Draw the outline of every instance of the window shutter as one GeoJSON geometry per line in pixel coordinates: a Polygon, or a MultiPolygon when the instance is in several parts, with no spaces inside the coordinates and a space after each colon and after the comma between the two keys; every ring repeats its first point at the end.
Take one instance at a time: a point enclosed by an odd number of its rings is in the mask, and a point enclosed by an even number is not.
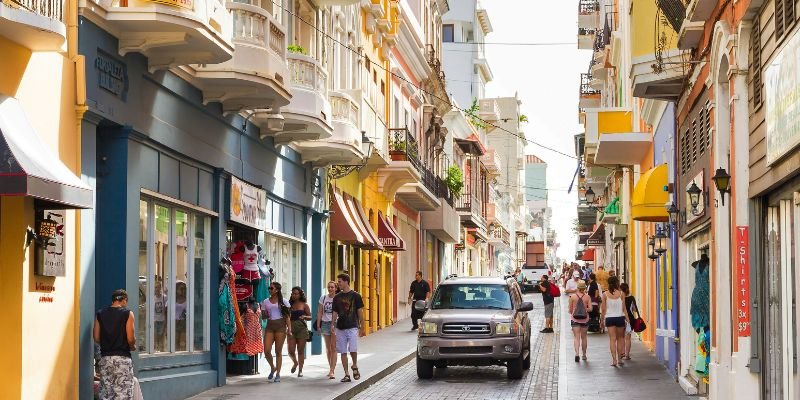
{"type": "Polygon", "coordinates": [[[753,99],[753,105],[755,109],[760,106],[762,102],[762,72],[761,57],[762,53],[761,44],[761,30],[758,17],[756,17],[751,35],[752,62],[751,67],[752,71],[753,99]]]}
{"type": "Polygon", "coordinates": [[[708,111],[706,107],[702,107],[700,111],[699,117],[698,138],[698,157],[703,155],[705,152],[707,142],[707,133],[708,111]]]}
{"type": "Polygon", "coordinates": [[[776,41],[781,39],[785,33],[784,28],[784,8],[785,0],[775,0],[775,12],[774,16],[775,20],[775,31],[776,41]]]}
{"type": "Polygon", "coordinates": [[[691,137],[690,150],[691,158],[689,163],[691,167],[696,163],[697,157],[697,141],[698,137],[697,126],[697,119],[694,119],[691,124],[691,137]]]}
{"type": "Polygon", "coordinates": [[[706,136],[705,145],[705,149],[710,149],[712,141],[711,134],[711,125],[710,112],[711,102],[707,101],[704,108],[705,114],[706,116],[704,130],[705,128],[705,138],[706,136]]]}

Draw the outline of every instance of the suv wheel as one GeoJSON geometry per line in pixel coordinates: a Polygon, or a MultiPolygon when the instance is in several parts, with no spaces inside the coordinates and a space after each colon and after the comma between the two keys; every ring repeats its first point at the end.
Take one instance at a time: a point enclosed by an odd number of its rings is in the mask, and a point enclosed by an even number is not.
{"type": "Polygon", "coordinates": [[[419,379],[431,379],[433,376],[434,362],[431,360],[427,360],[421,359],[417,354],[416,363],[417,375],[419,379]]]}
{"type": "Polygon", "coordinates": [[[531,355],[529,350],[528,353],[527,357],[523,359],[522,364],[523,369],[527,370],[530,369],[531,363],[531,355]]]}
{"type": "MultiPolygon", "coordinates": [[[[521,353],[520,356],[507,362],[507,377],[514,380],[521,379],[523,374],[523,356],[521,353]]],[[[418,372],[419,370],[419,362],[418,365],[418,372]]]]}

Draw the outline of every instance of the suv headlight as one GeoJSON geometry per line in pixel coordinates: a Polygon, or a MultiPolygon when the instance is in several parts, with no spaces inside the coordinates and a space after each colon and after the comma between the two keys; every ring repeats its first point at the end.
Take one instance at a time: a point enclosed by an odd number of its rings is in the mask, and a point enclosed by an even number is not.
{"type": "Polygon", "coordinates": [[[424,321],[420,323],[420,333],[425,334],[436,334],[438,329],[437,324],[433,322],[424,322],[424,321]]]}
{"type": "Polygon", "coordinates": [[[495,333],[499,335],[509,335],[518,333],[518,324],[515,322],[500,322],[495,324],[495,333]]]}

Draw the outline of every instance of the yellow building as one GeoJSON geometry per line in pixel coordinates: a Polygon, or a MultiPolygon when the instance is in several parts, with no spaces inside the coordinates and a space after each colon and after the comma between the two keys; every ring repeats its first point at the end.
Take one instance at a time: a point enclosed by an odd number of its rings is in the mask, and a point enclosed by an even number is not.
{"type": "Polygon", "coordinates": [[[80,179],[80,137],[79,120],[84,109],[83,58],[77,55],[77,7],[74,1],[49,0],[41,2],[13,0],[0,3],[0,100],[0,247],[2,275],[0,282],[0,303],[4,304],[0,318],[0,369],[0,399],[78,399],[78,342],[80,215],[75,209],[93,207],[93,193],[80,179]]]}

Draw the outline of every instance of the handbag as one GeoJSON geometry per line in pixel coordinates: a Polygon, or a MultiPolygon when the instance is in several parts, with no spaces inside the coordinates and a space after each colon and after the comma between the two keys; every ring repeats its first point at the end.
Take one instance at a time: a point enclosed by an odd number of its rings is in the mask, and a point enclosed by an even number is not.
{"type": "Polygon", "coordinates": [[[638,309],[638,305],[634,302],[634,311],[635,309],[636,318],[632,321],[631,322],[631,328],[634,332],[639,333],[643,332],[647,328],[646,324],[642,318],[641,317],[638,309]]]}

